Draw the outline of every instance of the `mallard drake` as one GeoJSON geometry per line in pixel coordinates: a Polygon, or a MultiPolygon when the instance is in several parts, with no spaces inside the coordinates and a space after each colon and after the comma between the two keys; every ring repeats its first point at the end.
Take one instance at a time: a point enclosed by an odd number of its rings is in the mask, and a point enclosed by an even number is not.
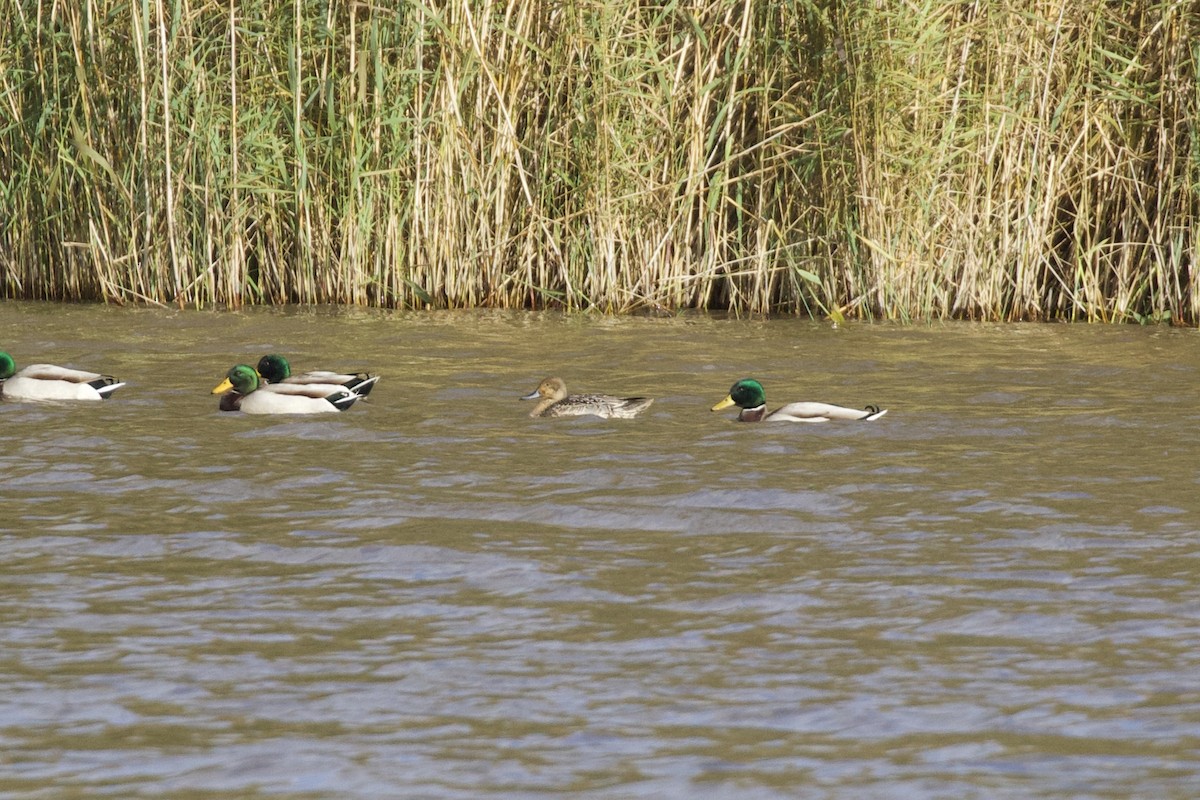
{"type": "Polygon", "coordinates": [[[84,400],[103,400],[125,384],[110,376],[45,364],[34,364],[17,371],[14,359],[6,352],[0,352],[0,397],[10,400],[23,401],[84,400]]]}
{"type": "Polygon", "coordinates": [[[267,384],[262,382],[257,372],[249,365],[235,365],[228,373],[226,379],[212,390],[212,394],[222,394],[218,408],[223,411],[241,411],[251,414],[306,414],[336,412],[349,408],[360,396],[344,386],[332,384],[267,384]]]}
{"type": "Polygon", "coordinates": [[[727,397],[712,407],[711,411],[718,411],[737,404],[741,409],[737,420],[745,422],[772,421],[821,422],[835,420],[875,420],[886,414],[887,410],[871,404],[863,410],[847,408],[819,402],[797,402],[786,405],[768,414],[766,410],[765,392],[761,384],[755,379],[743,379],[733,384],[727,397]]]}
{"type": "Polygon", "coordinates": [[[353,391],[361,397],[366,397],[380,377],[368,373],[344,374],[328,371],[309,371],[304,373],[293,375],[288,361],[284,356],[277,354],[269,354],[262,357],[257,364],[257,373],[271,384],[334,384],[341,385],[353,391]]]}
{"type": "Polygon", "coordinates": [[[642,397],[628,397],[622,398],[608,395],[596,394],[569,395],[564,382],[560,378],[552,377],[544,379],[533,392],[520,398],[522,400],[535,400],[539,401],[530,413],[529,417],[558,417],[592,415],[604,418],[632,418],[650,406],[654,399],[642,397]]]}

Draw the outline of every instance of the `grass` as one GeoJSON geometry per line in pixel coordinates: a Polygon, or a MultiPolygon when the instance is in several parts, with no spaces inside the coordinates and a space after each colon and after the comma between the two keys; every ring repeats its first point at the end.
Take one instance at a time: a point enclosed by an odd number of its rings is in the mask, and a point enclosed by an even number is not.
{"type": "Polygon", "coordinates": [[[211,0],[16,0],[0,25],[0,293],[7,297],[164,304],[343,303],[401,307],[557,307],[618,313],[689,308],[856,317],[1200,322],[1197,221],[1200,217],[1200,19],[1189,2],[1135,1],[1074,6],[1045,2],[863,4],[764,0],[621,3],[604,0],[378,4],[211,0]]]}

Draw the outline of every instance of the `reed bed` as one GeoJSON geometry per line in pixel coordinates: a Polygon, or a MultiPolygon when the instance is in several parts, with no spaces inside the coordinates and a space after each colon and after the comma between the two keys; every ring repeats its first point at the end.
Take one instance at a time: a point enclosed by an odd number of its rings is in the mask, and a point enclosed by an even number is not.
{"type": "Polygon", "coordinates": [[[4,297],[171,304],[342,303],[400,307],[545,307],[620,312],[693,308],[858,317],[1200,322],[1197,225],[1200,218],[1200,18],[1191,2],[975,2],[884,4],[751,0],[621,3],[614,0],[481,0],[392,4],[209,0],[8,0],[0,25],[0,277],[4,297]]]}

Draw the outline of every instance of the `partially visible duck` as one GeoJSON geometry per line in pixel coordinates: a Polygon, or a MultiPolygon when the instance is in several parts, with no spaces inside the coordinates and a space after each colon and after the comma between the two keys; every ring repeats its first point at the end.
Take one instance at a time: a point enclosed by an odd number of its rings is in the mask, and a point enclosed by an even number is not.
{"type": "Polygon", "coordinates": [[[235,365],[228,373],[226,379],[212,390],[212,394],[221,394],[219,408],[223,411],[241,411],[251,414],[307,414],[337,412],[349,408],[360,396],[344,386],[333,384],[267,384],[262,382],[257,372],[249,365],[235,365]]]}
{"type": "Polygon", "coordinates": [[[344,386],[362,397],[366,397],[380,377],[368,373],[344,374],[331,371],[310,371],[293,375],[288,360],[284,356],[277,354],[269,354],[262,357],[257,364],[257,371],[261,377],[271,384],[336,384],[344,386]]]}
{"type": "Polygon", "coordinates": [[[711,411],[717,411],[736,405],[741,409],[737,420],[745,422],[772,421],[823,422],[834,420],[876,420],[886,414],[887,410],[871,404],[862,410],[849,408],[818,402],[798,402],[788,404],[767,414],[764,388],[758,381],[753,379],[743,379],[733,384],[727,397],[712,407],[711,411]]]}
{"type": "Polygon", "coordinates": [[[25,401],[82,400],[92,401],[105,399],[125,384],[110,376],[46,364],[34,364],[17,371],[14,359],[6,352],[0,351],[0,396],[6,400],[25,401]]]}
{"type": "Polygon", "coordinates": [[[544,379],[533,392],[520,398],[524,400],[535,400],[539,401],[530,413],[530,417],[556,417],[592,415],[605,418],[632,418],[650,406],[654,399],[643,397],[621,397],[599,394],[568,394],[565,384],[560,378],[553,377],[544,379]]]}

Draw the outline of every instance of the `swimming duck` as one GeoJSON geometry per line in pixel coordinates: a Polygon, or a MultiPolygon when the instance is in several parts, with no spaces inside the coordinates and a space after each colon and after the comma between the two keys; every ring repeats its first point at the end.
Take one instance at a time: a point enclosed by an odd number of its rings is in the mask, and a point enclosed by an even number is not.
{"type": "Polygon", "coordinates": [[[569,395],[564,382],[558,378],[552,377],[544,379],[533,392],[520,398],[524,400],[535,400],[539,401],[530,413],[529,417],[558,417],[592,415],[604,418],[632,418],[652,404],[653,399],[642,397],[628,397],[624,398],[599,394],[569,395]]]}
{"type": "Polygon", "coordinates": [[[45,364],[34,364],[17,371],[12,357],[6,352],[0,351],[0,397],[10,400],[27,401],[62,400],[100,400],[106,398],[125,384],[110,376],[45,364]]]}
{"type": "Polygon", "coordinates": [[[288,361],[284,356],[277,354],[269,354],[262,357],[257,364],[257,373],[271,384],[336,384],[344,386],[362,397],[366,397],[380,377],[366,373],[344,374],[329,371],[309,371],[304,373],[293,375],[288,361]]]}
{"type": "Polygon", "coordinates": [[[306,414],[336,412],[349,408],[360,396],[342,385],[328,384],[267,384],[262,382],[257,372],[249,365],[235,365],[228,373],[226,379],[212,390],[212,394],[222,394],[218,408],[223,411],[241,411],[251,414],[306,414]]]}
{"type": "Polygon", "coordinates": [[[711,411],[718,411],[737,404],[741,409],[737,420],[745,422],[772,421],[822,422],[834,420],[875,420],[886,414],[887,410],[871,404],[863,410],[847,408],[818,402],[799,402],[786,405],[768,414],[766,410],[765,392],[760,382],[753,379],[742,379],[733,385],[727,397],[712,407],[711,411]]]}

